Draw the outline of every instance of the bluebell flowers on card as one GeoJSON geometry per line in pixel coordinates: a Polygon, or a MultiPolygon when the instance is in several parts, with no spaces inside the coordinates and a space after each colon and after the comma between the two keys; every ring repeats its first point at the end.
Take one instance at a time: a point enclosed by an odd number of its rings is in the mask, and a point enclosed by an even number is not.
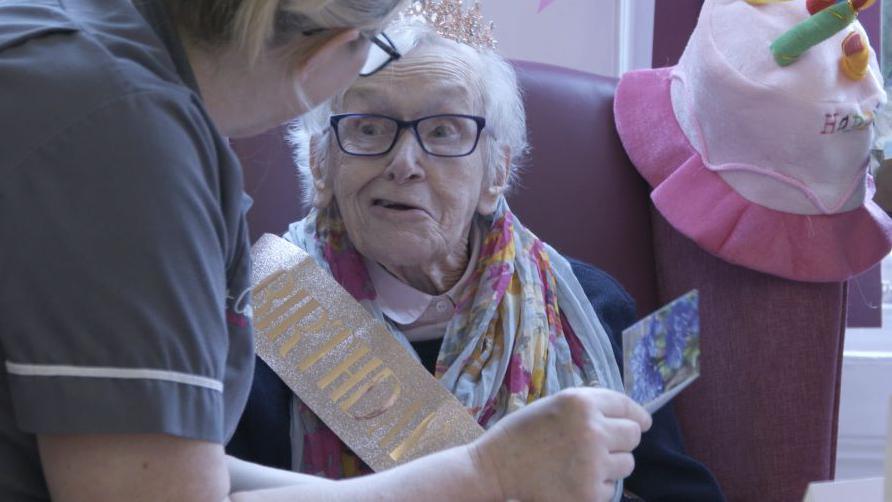
{"type": "Polygon", "coordinates": [[[624,380],[626,393],[652,413],[670,400],[699,376],[700,335],[698,291],[693,290],[660,309],[627,329],[623,333],[624,363],[624,380]]]}

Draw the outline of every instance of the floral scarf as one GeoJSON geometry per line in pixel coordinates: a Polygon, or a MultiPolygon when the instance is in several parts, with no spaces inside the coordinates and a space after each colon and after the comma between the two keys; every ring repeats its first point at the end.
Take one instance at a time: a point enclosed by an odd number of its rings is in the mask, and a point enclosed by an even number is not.
{"type": "MultiPolygon", "coordinates": [[[[622,385],[609,340],[567,261],[523,226],[511,212],[503,198],[492,217],[476,217],[474,224],[481,226],[483,238],[478,262],[468,285],[460,295],[454,316],[447,326],[434,376],[460,401],[485,429],[506,415],[540,398],[574,386],[602,386],[621,391],[622,385]]],[[[362,259],[351,243],[336,209],[311,212],[306,218],[291,225],[285,237],[305,250],[375,317],[387,325],[392,335],[414,355],[411,346],[396,326],[385,317],[375,302],[376,294],[362,259]]],[[[301,447],[300,471],[336,479],[371,472],[306,406],[301,404],[292,418],[292,435],[299,435],[294,445],[301,447]]]]}

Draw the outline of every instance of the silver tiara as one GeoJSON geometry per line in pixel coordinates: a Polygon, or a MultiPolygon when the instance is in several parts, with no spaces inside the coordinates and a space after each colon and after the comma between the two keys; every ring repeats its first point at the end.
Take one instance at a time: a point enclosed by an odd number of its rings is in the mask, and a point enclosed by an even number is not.
{"type": "Polygon", "coordinates": [[[435,29],[439,35],[463,44],[479,49],[496,49],[497,41],[494,36],[494,22],[487,23],[483,18],[479,1],[475,1],[471,8],[466,10],[463,5],[462,0],[415,0],[406,10],[403,14],[404,18],[419,20],[435,29]]]}

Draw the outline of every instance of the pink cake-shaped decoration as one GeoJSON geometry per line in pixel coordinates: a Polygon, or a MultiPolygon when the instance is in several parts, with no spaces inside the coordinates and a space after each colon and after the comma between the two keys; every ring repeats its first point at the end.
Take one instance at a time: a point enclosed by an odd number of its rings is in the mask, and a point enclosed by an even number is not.
{"type": "Polygon", "coordinates": [[[696,27],[678,65],[673,68],[630,72],[621,79],[615,103],[617,130],[632,161],[653,188],[652,198],[657,208],[674,227],[706,249],[730,262],[790,279],[813,281],[843,281],[876,263],[892,249],[892,220],[872,202],[872,183],[867,172],[874,114],[887,101],[875,56],[871,50],[865,77],[854,81],[840,69],[843,40],[854,32],[868,40],[859,22],[805,52],[795,64],[783,68],[775,63],[769,48],[772,41],[809,16],[805,0],[755,5],[743,0],[706,0],[696,27]]]}

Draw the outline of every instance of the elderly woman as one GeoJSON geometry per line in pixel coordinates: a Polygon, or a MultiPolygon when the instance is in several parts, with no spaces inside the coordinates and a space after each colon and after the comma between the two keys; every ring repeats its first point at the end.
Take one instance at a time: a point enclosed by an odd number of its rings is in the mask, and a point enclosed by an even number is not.
{"type": "MultiPolygon", "coordinates": [[[[618,336],[635,319],[631,297],[606,273],[580,262],[569,262],[528,230],[509,209],[504,197],[527,150],[524,111],[513,67],[492,51],[449,40],[414,23],[389,31],[404,57],[373,77],[359,81],[324,107],[309,115],[293,133],[307,201],[313,208],[307,217],[291,225],[285,237],[303,248],[375,317],[385,322],[393,336],[404,342],[486,429],[534,400],[574,386],[600,386],[620,390],[618,336]]],[[[252,461],[337,478],[368,472],[360,460],[259,361],[253,395],[229,451],[252,461]]],[[[668,409],[656,415],[654,428],[635,452],[637,467],[625,488],[647,499],[722,500],[721,493],[706,468],[683,454],[675,420],[668,409]]]]}

